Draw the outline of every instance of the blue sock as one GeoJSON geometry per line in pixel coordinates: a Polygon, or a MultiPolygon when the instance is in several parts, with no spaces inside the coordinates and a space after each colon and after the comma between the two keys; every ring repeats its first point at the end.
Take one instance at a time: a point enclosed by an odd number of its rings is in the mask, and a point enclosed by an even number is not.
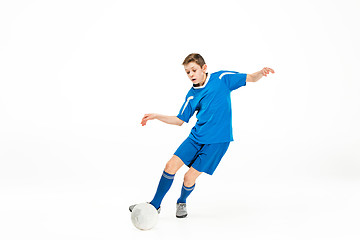
{"type": "Polygon", "coordinates": [[[186,200],[187,198],[194,189],[195,187],[195,183],[194,185],[190,187],[186,187],[184,184],[181,191],[181,195],[177,202],[178,203],[186,203],[186,200]]]}
{"type": "Polygon", "coordinates": [[[170,174],[163,171],[162,177],[161,178],[155,195],[153,199],[150,203],[157,209],[159,208],[164,197],[170,188],[173,182],[175,174],[170,174]]]}

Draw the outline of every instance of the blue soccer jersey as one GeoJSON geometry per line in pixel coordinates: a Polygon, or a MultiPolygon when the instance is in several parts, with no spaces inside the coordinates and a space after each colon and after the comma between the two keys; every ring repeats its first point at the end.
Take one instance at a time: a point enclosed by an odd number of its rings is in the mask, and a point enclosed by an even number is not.
{"type": "Polygon", "coordinates": [[[208,75],[206,81],[203,86],[191,88],[188,93],[177,117],[182,120],[188,123],[189,120],[197,110],[197,121],[195,125],[192,129],[189,137],[199,143],[206,144],[228,142],[233,141],[231,101],[230,95],[231,91],[246,85],[246,74],[239,73],[234,71],[220,71],[208,75]]]}

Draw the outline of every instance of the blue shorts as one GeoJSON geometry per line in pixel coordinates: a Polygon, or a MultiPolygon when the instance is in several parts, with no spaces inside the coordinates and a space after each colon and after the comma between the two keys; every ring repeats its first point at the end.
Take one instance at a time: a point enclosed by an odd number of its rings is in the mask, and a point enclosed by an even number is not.
{"type": "Polygon", "coordinates": [[[229,146],[230,142],[210,144],[201,144],[196,142],[190,138],[187,138],[179,147],[174,154],[180,158],[188,167],[192,167],[200,172],[204,172],[210,175],[212,175],[215,170],[226,152],[229,146]]]}

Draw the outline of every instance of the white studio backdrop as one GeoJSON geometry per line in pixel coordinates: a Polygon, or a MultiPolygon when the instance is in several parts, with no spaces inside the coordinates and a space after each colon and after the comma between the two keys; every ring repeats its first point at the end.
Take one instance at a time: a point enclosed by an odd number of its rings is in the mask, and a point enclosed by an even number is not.
{"type": "Polygon", "coordinates": [[[167,237],[174,231],[186,229],[195,236],[222,236],[223,232],[249,239],[358,239],[360,187],[360,86],[357,68],[359,63],[359,1],[154,1],[0,1],[0,239],[117,239],[122,237],[160,239],[167,237]],[[195,115],[190,123],[179,127],[152,121],[142,128],[140,121],[145,113],[156,112],[169,115],[177,115],[191,85],[181,65],[184,58],[193,51],[202,54],[209,67],[209,72],[228,69],[251,74],[265,67],[272,67],[276,73],[232,92],[234,141],[213,176],[201,175],[191,200],[195,217],[179,222],[173,219],[173,204],[179,194],[185,168],[178,173],[172,188],[164,200],[164,212],[156,229],[140,234],[131,224],[127,206],[140,201],[150,201],[166,162],[189,133],[196,120],[195,115]],[[210,214],[208,210],[212,205],[217,209],[210,214]]]}

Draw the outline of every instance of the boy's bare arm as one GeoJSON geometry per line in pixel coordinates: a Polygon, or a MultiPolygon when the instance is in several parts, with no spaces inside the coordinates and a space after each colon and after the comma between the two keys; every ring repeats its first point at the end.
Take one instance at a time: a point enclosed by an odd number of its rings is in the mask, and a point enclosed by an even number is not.
{"type": "Polygon", "coordinates": [[[256,82],[262,78],[264,75],[265,77],[270,73],[275,73],[273,69],[266,67],[261,70],[252,74],[247,74],[246,82],[256,82]]]}
{"type": "Polygon", "coordinates": [[[141,122],[142,126],[145,126],[148,120],[152,120],[156,119],[168,124],[176,125],[180,126],[185,122],[175,116],[169,116],[155,113],[151,113],[149,114],[145,114],[141,122]]]}

